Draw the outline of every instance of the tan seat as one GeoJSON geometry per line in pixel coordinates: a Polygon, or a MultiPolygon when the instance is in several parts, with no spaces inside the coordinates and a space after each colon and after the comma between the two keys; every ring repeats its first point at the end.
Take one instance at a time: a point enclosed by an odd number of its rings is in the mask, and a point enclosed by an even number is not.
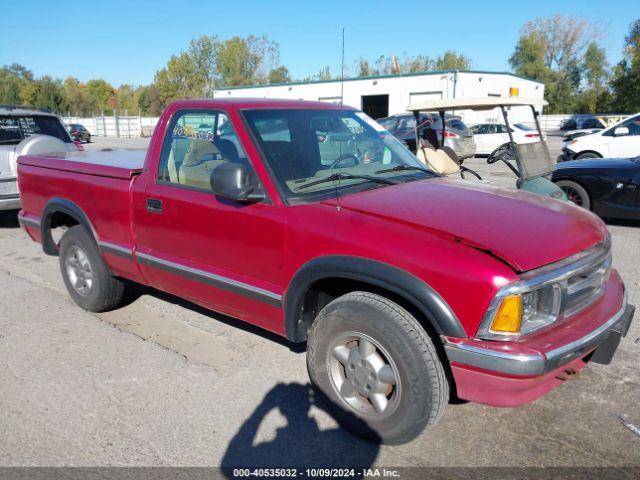
{"type": "Polygon", "coordinates": [[[182,163],[179,169],[178,179],[180,184],[211,190],[211,172],[220,164],[226,163],[217,147],[212,142],[205,140],[194,140],[191,141],[182,163]]]}
{"type": "Polygon", "coordinates": [[[436,150],[423,145],[418,151],[416,157],[429,168],[439,174],[444,175],[460,174],[460,165],[455,161],[451,157],[447,152],[441,149],[436,150]]]}

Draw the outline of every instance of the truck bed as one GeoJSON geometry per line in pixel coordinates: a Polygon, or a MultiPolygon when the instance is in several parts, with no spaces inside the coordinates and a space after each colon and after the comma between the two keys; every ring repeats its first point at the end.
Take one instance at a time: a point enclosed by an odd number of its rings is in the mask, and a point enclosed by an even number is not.
{"type": "Polygon", "coordinates": [[[19,158],[19,164],[57,170],[111,178],[128,179],[143,170],[146,153],[146,149],[128,149],[118,150],[105,149],[97,151],[69,152],[65,154],[23,156],[19,158]]]}

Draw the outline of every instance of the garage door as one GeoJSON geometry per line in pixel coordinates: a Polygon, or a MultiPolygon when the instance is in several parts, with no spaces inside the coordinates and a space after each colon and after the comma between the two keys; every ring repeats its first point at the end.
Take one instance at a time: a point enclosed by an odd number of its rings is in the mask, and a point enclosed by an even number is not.
{"type": "Polygon", "coordinates": [[[438,100],[443,98],[441,91],[436,91],[434,92],[416,92],[410,93],[410,104],[418,103],[430,100],[438,100]]]}

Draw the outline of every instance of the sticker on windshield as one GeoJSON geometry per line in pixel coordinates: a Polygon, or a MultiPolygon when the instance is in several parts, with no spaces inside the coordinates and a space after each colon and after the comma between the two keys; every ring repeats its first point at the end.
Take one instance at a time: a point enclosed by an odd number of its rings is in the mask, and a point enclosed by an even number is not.
{"type": "Polygon", "coordinates": [[[362,120],[368,125],[378,132],[382,132],[386,133],[388,131],[378,123],[369,117],[369,116],[362,112],[355,112],[355,115],[362,120]]]}

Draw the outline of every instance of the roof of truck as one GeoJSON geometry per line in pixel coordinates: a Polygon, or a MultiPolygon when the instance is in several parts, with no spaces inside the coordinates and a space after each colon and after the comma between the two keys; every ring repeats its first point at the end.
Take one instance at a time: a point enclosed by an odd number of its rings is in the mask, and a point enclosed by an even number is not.
{"type": "MultiPolygon", "coordinates": [[[[276,108],[293,109],[297,108],[302,109],[308,108],[317,109],[341,109],[340,104],[329,102],[288,99],[264,98],[221,98],[202,99],[177,100],[171,104],[182,108],[198,108],[207,107],[212,108],[218,106],[230,107],[239,109],[262,108],[276,108]]],[[[357,110],[354,108],[343,104],[342,109],[347,110],[357,110]]]]}

